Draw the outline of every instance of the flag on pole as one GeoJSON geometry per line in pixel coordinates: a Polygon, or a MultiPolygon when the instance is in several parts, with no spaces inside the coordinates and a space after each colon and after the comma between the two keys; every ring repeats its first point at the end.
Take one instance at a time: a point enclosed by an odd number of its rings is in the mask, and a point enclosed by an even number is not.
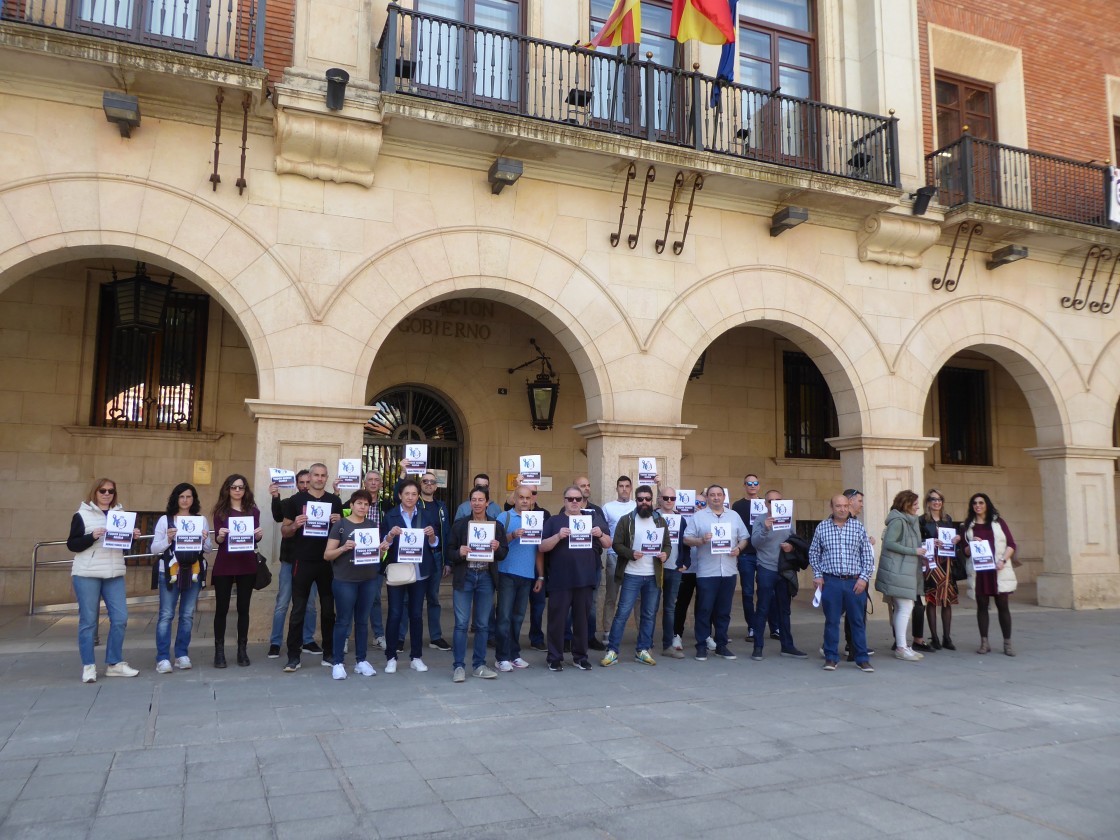
{"type": "Polygon", "coordinates": [[[586,48],[615,47],[627,44],[639,43],[641,31],[641,11],[640,0],[615,0],[615,3],[601,30],[588,43],[581,45],[586,48]]]}
{"type": "Polygon", "coordinates": [[[672,11],[671,36],[680,42],[695,40],[714,45],[722,45],[735,41],[735,26],[727,0],[673,0],[672,11]]]}
{"type": "MultiPolygon", "coordinates": [[[[710,100],[710,106],[714,108],[719,106],[721,101],[721,86],[718,81],[733,81],[735,66],[737,59],[737,46],[734,39],[723,45],[716,76],[718,82],[713,85],[710,100]]],[[[737,8],[738,0],[728,0],[730,13],[733,25],[738,21],[737,8]]]]}

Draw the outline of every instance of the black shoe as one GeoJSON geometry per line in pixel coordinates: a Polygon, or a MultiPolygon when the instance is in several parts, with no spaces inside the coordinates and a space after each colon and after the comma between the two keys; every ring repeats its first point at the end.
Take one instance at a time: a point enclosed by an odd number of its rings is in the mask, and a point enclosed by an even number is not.
{"type": "Polygon", "coordinates": [[[929,644],[933,651],[938,651],[942,649],[942,645],[940,641],[936,635],[930,637],[929,644]]]}
{"type": "Polygon", "coordinates": [[[266,658],[273,659],[279,658],[280,654],[280,645],[270,645],[266,658]]]}
{"type": "Polygon", "coordinates": [[[762,647],[755,647],[752,652],[751,659],[755,661],[763,661],[764,657],[762,647]]]}
{"type": "Polygon", "coordinates": [[[584,671],[592,671],[592,666],[589,660],[583,659],[574,663],[575,667],[579,670],[584,671]]]}
{"type": "MultiPolygon", "coordinates": [[[[923,642],[921,643],[916,643],[912,644],[912,650],[919,651],[925,653],[932,652],[935,648],[928,644],[923,642]]],[[[940,645],[937,646],[940,648],[940,645]]]]}
{"type": "Polygon", "coordinates": [[[318,655],[323,655],[323,648],[315,642],[311,641],[303,645],[302,650],[303,653],[318,655]]]}
{"type": "Polygon", "coordinates": [[[809,655],[794,647],[782,648],[779,655],[801,659],[807,659],[809,655]]]}
{"type": "Polygon", "coordinates": [[[430,641],[429,648],[447,652],[451,651],[451,645],[441,638],[430,641]]]}
{"type": "Polygon", "coordinates": [[[559,672],[563,670],[563,662],[548,662],[548,671],[559,672]]]}
{"type": "Polygon", "coordinates": [[[293,673],[301,667],[300,659],[296,658],[289,658],[283,669],[284,673],[293,673]]]}
{"type": "Polygon", "coordinates": [[[563,652],[567,653],[571,653],[571,640],[566,640],[563,645],[563,652]]]}
{"type": "Polygon", "coordinates": [[[606,651],[606,645],[596,639],[591,639],[588,643],[588,649],[596,651],[606,651]]]}
{"type": "Polygon", "coordinates": [[[247,654],[247,643],[243,642],[239,642],[237,646],[237,652],[236,656],[238,665],[244,667],[250,665],[250,660],[247,654]]]}
{"type": "Polygon", "coordinates": [[[542,641],[540,642],[530,642],[530,648],[536,651],[547,652],[548,649],[546,644],[542,641]]]}
{"type": "Polygon", "coordinates": [[[227,667],[227,664],[224,652],[224,643],[215,643],[214,667],[216,668],[223,669],[227,667]]]}
{"type": "Polygon", "coordinates": [[[945,635],[942,640],[942,647],[946,650],[955,651],[956,647],[949,636],[945,635]]]}

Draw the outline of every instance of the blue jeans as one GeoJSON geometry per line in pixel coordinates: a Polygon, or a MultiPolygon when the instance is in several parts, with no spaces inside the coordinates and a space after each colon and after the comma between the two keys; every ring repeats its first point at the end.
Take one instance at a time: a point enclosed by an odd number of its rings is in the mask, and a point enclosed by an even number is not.
{"type": "Polygon", "coordinates": [[[547,602],[546,588],[542,586],[540,592],[534,592],[530,585],[529,604],[529,637],[531,645],[535,647],[544,647],[545,637],[543,621],[547,602]]]}
{"type": "MultiPolygon", "coordinates": [[[[744,553],[738,557],[738,567],[744,618],[748,628],[755,629],[755,610],[762,610],[761,604],[756,605],[755,601],[756,583],[756,574],[760,576],[762,569],[757,564],[757,555],[744,553]]],[[[766,617],[771,633],[779,628],[780,620],[776,603],[772,602],[772,606],[767,613],[764,609],[762,614],[766,617]]]]}
{"type": "MultiPolygon", "coordinates": [[[[426,588],[423,593],[428,605],[427,614],[429,638],[429,642],[442,639],[440,592],[443,564],[437,563],[435,572],[425,580],[426,588]]],[[[402,615],[399,630],[400,634],[398,638],[402,640],[408,637],[408,625],[407,616],[402,615]]]]}
{"type": "Polygon", "coordinates": [[[97,578],[72,575],[72,583],[79,609],[78,630],[79,652],[83,666],[95,664],[94,641],[99,615],[100,602],[104,600],[110,623],[105,652],[105,664],[110,665],[116,664],[122,660],[122,649],[127,620],[126,585],[124,576],[109,578],[97,578]]]}
{"type": "Polygon", "coordinates": [[[535,584],[535,579],[500,572],[497,605],[496,657],[498,661],[511,661],[521,656],[520,636],[532,589],[535,584]]]}
{"type": "Polygon", "coordinates": [[[174,652],[176,658],[187,656],[192,636],[194,615],[201,587],[200,582],[194,582],[187,590],[180,590],[176,582],[171,590],[166,587],[165,573],[161,571],[158,578],[159,608],[156,632],[156,661],[170,660],[170,648],[171,626],[178,605],[179,619],[176,631],[174,652]]]}
{"type": "Polygon", "coordinates": [[[782,650],[795,650],[790,621],[790,598],[788,584],[777,571],[771,571],[760,566],[757,571],[758,581],[758,606],[754,617],[755,623],[752,627],[754,634],[754,647],[758,649],[764,648],[766,616],[771,616],[771,628],[778,628],[782,650]],[[778,616],[777,626],[773,622],[773,616],[776,611],[778,616]]]}
{"type": "Polygon", "coordinates": [[[384,576],[380,573],[374,578],[375,585],[373,598],[370,615],[370,627],[375,639],[385,635],[384,628],[382,606],[382,592],[384,584],[384,576]]]}
{"type": "Polygon", "coordinates": [[[352,622],[355,629],[355,662],[367,661],[368,629],[369,615],[372,605],[378,576],[365,581],[341,581],[336,578],[332,582],[332,591],[334,595],[336,616],[333,634],[333,646],[334,664],[343,664],[345,657],[344,650],[346,641],[349,636],[352,622]]]}
{"type": "Polygon", "coordinates": [[[467,569],[462,589],[453,589],[453,602],[455,618],[455,624],[452,643],[453,667],[465,667],[465,661],[468,631],[472,623],[472,614],[475,627],[473,658],[472,668],[476,669],[486,663],[486,651],[489,632],[489,615],[493,603],[494,587],[489,568],[478,571],[467,569]]]}
{"type": "Polygon", "coordinates": [[[637,652],[651,649],[653,633],[659,602],[660,593],[655,575],[640,575],[624,574],[622,581],[618,588],[618,603],[609,634],[607,647],[617,654],[625,631],[626,623],[629,619],[640,596],[641,607],[636,647],[637,652]]]}
{"type": "MultiPolygon", "coordinates": [[[[427,579],[420,579],[411,584],[388,587],[388,608],[386,624],[387,629],[399,627],[403,615],[407,614],[411,632],[410,645],[410,659],[418,659],[422,658],[423,608],[423,601],[427,579]]],[[[399,639],[396,633],[390,632],[386,638],[385,652],[387,661],[397,657],[399,639]]]]}
{"type": "Polygon", "coordinates": [[[728,647],[728,630],[736,583],[736,576],[722,577],[696,577],[696,602],[694,615],[697,653],[706,656],[709,627],[714,636],[718,651],[728,647]]]}
{"type": "MultiPolygon", "coordinates": [[[[292,564],[287,562],[281,562],[278,580],[278,586],[270,641],[270,645],[279,647],[283,644],[285,622],[291,599],[292,589],[292,564]]],[[[305,614],[304,635],[303,643],[306,644],[314,640],[314,631],[317,621],[317,610],[315,606],[317,599],[317,585],[312,585],[305,614]]]]}
{"type": "Polygon", "coordinates": [[[662,648],[666,649],[671,647],[674,634],[675,614],[676,603],[681,581],[681,573],[675,569],[665,568],[663,572],[662,597],[663,601],[662,616],[663,641],[662,648]]]}
{"type": "Polygon", "coordinates": [[[823,579],[822,598],[821,604],[825,615],[824,644],[825,660],[839,662],[838,648],[841,612],[846,612],[852,631],[852,644],[856,663],[869,662],[869,656],[867,651],[865,627],[865,615],[867,594],[866,590],[858,596],[854,590],[856,580],[847,580],[831,575],[825,574],[823,579]]]}

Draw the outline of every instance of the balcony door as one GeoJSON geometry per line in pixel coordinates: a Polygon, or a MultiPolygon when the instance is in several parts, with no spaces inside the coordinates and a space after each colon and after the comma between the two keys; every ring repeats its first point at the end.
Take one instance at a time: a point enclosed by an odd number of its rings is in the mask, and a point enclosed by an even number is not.
{"type": "MultiPolygon", "coordinates": [[[[995,95],[994,86],[982,82],[937,72],[935,76],[937,143],[943,149],[958,141],[967,129],[972,138],[996,142],[995,95]]],[[[964,163],[959,152],[946,157],[945,166],[953,166],[961,177],[952,177],[952,173],[943,171],[938,173],[942,187],[946,192],[938,200],[950,207],[965,202],[965,187],[963,178],[972,176],[974,200],[980,203],[997,205],[1001,204],[1001,172],[998,147],[983,143],[972,144],[973,159],[971,173],[963,172],[964,163]]]]}
{"type": "Polygon", "coordinates": [[[523,15],[521,0],[416,0],[416,11],[443,19],[416,17],[412,40],[416,66],[415,83],[422,89],[429,89],[438,99],[461,102],[494,110],[517,111],[522,96],[523,58],[518,37],[522,33],[523,15]]]}
{"type": "Polygon", "coordinates": [[[152,44],[167,48],[193,52],[198,49],[201,38],[198,10],[200,0],[79,0],[71,5],[74,30],[130,42],[152,44]]]}

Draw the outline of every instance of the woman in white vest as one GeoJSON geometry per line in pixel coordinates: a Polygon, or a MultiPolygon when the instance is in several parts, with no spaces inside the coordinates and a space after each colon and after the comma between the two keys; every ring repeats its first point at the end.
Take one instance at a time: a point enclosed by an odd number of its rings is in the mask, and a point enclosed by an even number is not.
{"type": "MultiPolygon", "coordinates": [[[[83,665],[82,683],[94,683],[97,677],[94,655],[94,638],[98,620],[100,602],[104,600],[110,623],[105,653],[106,676],[133,677],[140,673],[121,658],[127,616],[124,550],[103,547],[102,542],[110,512],[122,510],[114,481],[103,477],[93,484],[86,500],[82,502],[72,520],[67,548],[75,553],[72,571],[72,582],[79,608],[78,636],[79,650],[83,665]]],[[[133,531],[134,538],[141,536],[138,528],[133,531]]]]}
{"type": "Polygon", "coordinates": [[[981,643],[977,653],[986,655],[991,650],[988,640],[989,618],[989,599],[994,598],[1004,642],[1002,651],[1009,656],[1015,655],[1011,642],[1012,623],[1009,607],[1009,596],[1018,587],[1012,559],[1017,547],[1009,528],[985,493],[976,493],[970,499],[968,516],[962,527],[964,552],[969,559],[967,566],[972,590],[977,602],[977,616],[981,643]],[[995,570],[975,571],[971,556],[971,543],[975,540],[988,542],[995,562],[995,570]]]}

